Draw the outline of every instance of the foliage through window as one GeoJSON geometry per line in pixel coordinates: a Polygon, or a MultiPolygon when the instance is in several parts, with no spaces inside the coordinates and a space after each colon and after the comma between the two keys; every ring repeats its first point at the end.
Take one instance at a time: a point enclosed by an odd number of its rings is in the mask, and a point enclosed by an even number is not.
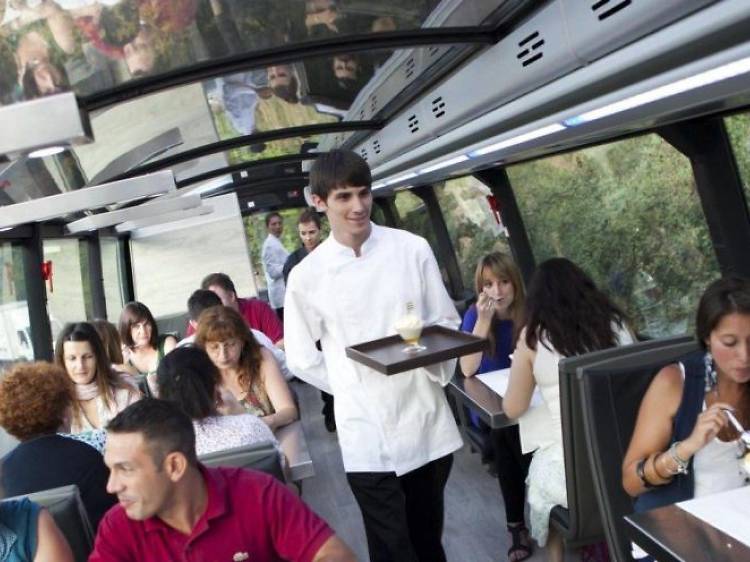
{"type": "Polygon", "coordinates": [[[725,124],[739,169],[740,176],[744,189],[746,203],[750,209],[750,173],[750,114],[745,113],[725,118],[725,124]]]}
{"type": "Polygon", "coordinates": [[[683,333],[691,328],[698,299],[705,287],[719,275],[718,265],[695,189],[689,160],[656,135],[647,135],[509,167],[508,171],[538,263],[553,256],[566,256],[582,266],[625,310],[640,333],[655,337],[683,333]]]}

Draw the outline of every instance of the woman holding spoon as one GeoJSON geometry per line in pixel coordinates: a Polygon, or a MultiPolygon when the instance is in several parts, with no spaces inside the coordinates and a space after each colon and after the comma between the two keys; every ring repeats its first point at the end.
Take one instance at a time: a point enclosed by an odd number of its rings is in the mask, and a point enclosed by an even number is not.
{"type": "MultiPolygon", "coordinates": [[[[515,330],[520,326],[525,294],[519,270],[510,257],[500,252],[493,252],[480,259],[475,275],[475,289],[478,296],[477,303],[468,309],[464,317],[461,329],[489,340],[489,351],[476,353],[459,358],[461,370],[466,377],[510,367],[510,356],[515,346],[515,330]]],[[[514,425],[509,427],[491,430],[490,434],[493,446],[499,482],[505,505],[507,527],[512,541],[508,556],[509,562],[519,562],[531,557],[532,545],[524,520],[525,494],[525,483],[532,454],[522,455],[518,427],[514,425]]]]}
{"type": "Polygon", "coordinates": [[[641,511],[695,497],[716,493],[746,485],[749,477],[738,457],[747,451],[739,429],[750,427],[750,280],[732,277],[717,280],[707,288],[700,301],[696,318],[696,337],[703,351],[686,358],[681,364],[672,364],[661,369],[654,378],[642,401],[633,435],[623,463],[623,486],[630,495],[636,498],[636,510],[641,511]]]}

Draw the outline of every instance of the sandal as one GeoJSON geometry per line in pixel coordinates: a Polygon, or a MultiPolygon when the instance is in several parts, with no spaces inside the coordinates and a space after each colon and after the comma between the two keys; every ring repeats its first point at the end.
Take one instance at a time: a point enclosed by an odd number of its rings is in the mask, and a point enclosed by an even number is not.
{"type": "Polygon", "coordinates": [[[520,562],[529,558],[533,554],[533,549],[528,530],[524,524],[508,525],[507,529],[511,536],[512,544],[508,551],[508,560],[511,562],[520,562]]]}

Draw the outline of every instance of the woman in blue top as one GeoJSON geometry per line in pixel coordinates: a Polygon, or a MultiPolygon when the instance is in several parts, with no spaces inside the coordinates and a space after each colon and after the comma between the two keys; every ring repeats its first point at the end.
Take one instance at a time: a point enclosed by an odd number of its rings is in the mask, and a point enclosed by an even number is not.
{"type": "Polygon", "coordinates": [[[47,561],[64,562],[73,562],[73,556],[68,544],[49,513],[36,504],[24,498],[16,500],[9,500],[0,502],[0,562],[43,562],[47,561]]]}
{"type": "MultiPolygon", "coordinates": [[[[500,252],[492,252],[480,260],[475,273],[475,289],[478,297],[476,305],[471,306],[464,316],[461,330],[489,339],[489,352],[479,352],[460,358],[461,371],[466,377],[510,367],[510,356],[515,346],[515,328],[521,326],[525,294],[519,270],[510,257],[500,252]]],[[[505,505],[507,526],[512,538],[512,545],[508,552],[509,562],[519,562],[530,557],[532,546],[524,521],[525,483],[532,454],[522,455],[521,450],[518,425],[491,431],[499,482],[505,505]]]]}

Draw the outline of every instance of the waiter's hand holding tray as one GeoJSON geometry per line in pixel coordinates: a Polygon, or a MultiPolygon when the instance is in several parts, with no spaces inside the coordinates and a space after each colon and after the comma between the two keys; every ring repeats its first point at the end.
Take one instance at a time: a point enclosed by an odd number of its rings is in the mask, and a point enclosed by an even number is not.
{"type": "Polygon", "coordinates": [[[437,325],[417,329],[406,326],[397,328],[400,334],[354,345],[345,349],[347,357],[384,374],[391,375],[426,366],[480,351],[485,351],[488,343],[486,339],[467,333],[437,325]]]}

